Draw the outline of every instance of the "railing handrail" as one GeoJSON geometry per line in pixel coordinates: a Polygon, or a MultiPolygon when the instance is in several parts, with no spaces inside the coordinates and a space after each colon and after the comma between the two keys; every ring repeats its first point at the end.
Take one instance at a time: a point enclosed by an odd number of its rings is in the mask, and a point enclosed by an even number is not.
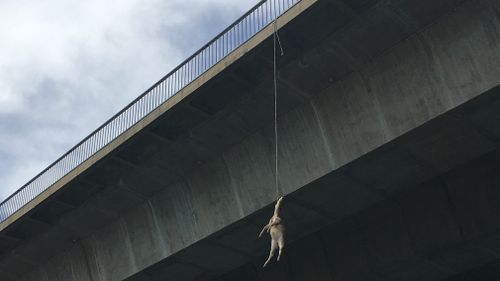
{"type": "MultiPolygon", "coordinates": [[[[206,69],[200,73],[196,75],[188,82],[177,90],[173,90],[174,93],[161,102],[160,105],[178,92],[184,87],[200,76],[218,62],[261,30],[276,18],[280,16],[286,11],[301,0],[262,0],[255,5],[216,36],[187,58],[141,94],[122,109],[111,117],[104,123],[89,134],[65,153],[36,175],[25,184],[0,203],[0,222],[2,222],[16,211],[31,201],[35,196],[26,202],[20,204],[18,209],[3,217],[1,212],[3,207],[27,187],[57,165],[61,163],[64,159],[79,148],[93,137],[94,137],[128,110],[130,109],[145,97],[179,71],[182,67],[187,66],[190,62],[209,48],[220,39],[231,31],[235,27],[246,19],[256,11],[267,3],[272,3],[273,10],[274,16],[272,20],[265,20],[263,26],[257,27],[256,31],[245,40],[236,45],[218,58],[217,57],[215,62],[205,65],[206,69]],[[276,12],[276,5],[282,5],[284,9],[280,11],[276,12]]],[[[85,161],[98,151],[117,138],[115,137],[108,141],[100,148],[82,161],[59,177],[54,183],[85,161]]],[[[158,107],[158,105],[136,121],[132,121],[119,135],[124,132],[138,122],[148,114],[158,107]]],[[[54,184],[50,183],[44,190],[54,184]]],[[[184,84],[184,82],[180,82],[177,86],[184,84]]],[[[258,22],[261,19],[257,18],[258,22]]],[[[223,50],[223,53],[227,51],[223,50]]]]}
{"type": "Polygon", "coordinates": [[[180,63],[173,69],[165,75],[158,81],[148,88],[141,94],[136,98],[129,103],[122,109],[111,117],[101,125],[89,134],[83,139],[71,148],[65,153],[54,161],[48,166],[43,170],[36,175],[21,187],[0,203],[0,206],[19,192],[42,174],[52,167],[58,162],[70,153],[76,148],[83,143],[113,120],[127,109],[129,108],[144,96],[161,83],[167,78],[184,65],[208,46],[222,36],[226,32],[236,24],[243,18],[252,12],[267,0],[262,0],[255,5],[247,12],[242,16],[235,21],[212,39],[197,50],[194,54],[190,56],[180,63]]]}

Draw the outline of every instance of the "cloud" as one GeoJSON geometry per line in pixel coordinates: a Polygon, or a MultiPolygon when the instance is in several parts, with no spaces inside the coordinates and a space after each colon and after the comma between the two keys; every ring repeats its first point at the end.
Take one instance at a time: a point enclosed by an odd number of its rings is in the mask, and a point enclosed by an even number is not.
{"type": "Polygon", "coordinates": [[[127,104],[184,59],[195,51],[258,1],[212,0],[112,0],[108,1],[92,0],[83,1],[53,0],[40,1],[36,0],[2,0],[0,4],[0,200],[9,195],[127,104]]]}

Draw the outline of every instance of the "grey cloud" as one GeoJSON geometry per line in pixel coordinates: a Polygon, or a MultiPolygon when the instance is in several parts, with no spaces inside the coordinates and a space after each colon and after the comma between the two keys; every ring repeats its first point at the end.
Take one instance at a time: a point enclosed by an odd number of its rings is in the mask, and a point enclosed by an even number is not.
{"type": "Polygon", "coordinates": [[[22,1],[5,0],[0,2],[0,167],[0,200],[13,192],[128,103],[157,80],[237,18],[258,1],[208,0],[174,0],[168,1],[152,0],[102,1],[98,0],[80,1],[52,0],[43,1],[31,0],[22,1]]]}

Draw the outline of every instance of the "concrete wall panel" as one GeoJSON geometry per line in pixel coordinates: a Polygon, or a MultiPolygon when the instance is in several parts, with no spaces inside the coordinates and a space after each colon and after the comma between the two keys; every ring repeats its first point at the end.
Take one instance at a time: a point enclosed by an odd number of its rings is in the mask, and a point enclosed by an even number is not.
{"type": "Polygon", "coordinates": [[[241,203],[244,214],[248,214],[275,199],[274,182],[274,168],[273,145],[272,140],[266,137],[261,133],[257,133],[245,139],[240,145],[229,149],[224,155],[224,158],[241,203]]]}
{"type": "Polygon", "coordinates": [[[100,230],[90,238],[96,261],[99,271],[99,280],[120,280],[136,271],[138,268],[135,262],[135,256],[130,243],[130,237],[125,225],[124,219],[120,217],[120,219],[100,230]]]}
{"type": "Polygon", "coordinates": [[[150,204],[144,204],[135,210],[125,215],[125,225],[130,241],[130,246],[134,256],[137,267],[141,268],[148,266],[157,261],[171,252],[166,240],[166,233],[163,233],[158,226],[158,222],[153,215],[150,204]]]}
{"type": "MultiPolygon", "coordinates": [[[[494,1],[468,1],[450,15],[400,44],[317,95],[312,100],[280,117],[280,151],[282,185],[285,192],[294,191],[315,179],[351,161],[500,83],[500,20],[496,12],[500,4],[494,1]]],[[[75,280],[110,281],[121,280],[246,216],[268,204],[274,199],[272,125],[266,124],[263,129],[227,150],[222,157],[217,157],[197,168],[183,180],[170,185],[144,203],[80,242],[84,251],[68,260],[67,253],[58,256],[44,267],[48,280],[75,280]]],[[[414,205],[408,203],[408,214],[415,217],[415,225],[405,225],[402,210],[396,205],[378,205],[360,218],[360,225],[342,234],[329,229],[322,236],[328,251],[334,277],[339,280],[376,280],[398,267],[417,263],[410,234],[414,234],[415,242],[430,248],[445,245],[444,239],[457,239],[457,235],[450,211],[437,200],[426,202],[440,214],[433,223],[439,224],[440,239],[431,242],[425,231],[419,232],[420,228],[427,226],[415,212],[414,205]]],[[[452,200],[456,206],[458,219],[465,237],[497,228],[500,202],[496,189],[487,183],[479,187],[484,192],[473,192],[465,186],[473,186],[477,178],[487,179],[494,176],[493,171],[478,171],[468,176],[447,179],[452,200]]],[[[262,280],[291,280],[292,273],[285,267],[287,261],[263,273],[262,280]]],[[[443,198],[442,192],[436,198],[443,198]]]]}
{"type": "Polygon", "coordinates": [[[452,206],[447,192],[442,182],[438,180],[434,180],[423,184],[412,192],[405,193],[399,196],[398,200],[402,206],[404,218],[407,224],[413,246],[416,255],[421,256],[433,255],[433,251],[435,251],[459,242],[462,240],[460,227],[457,223],[454,207],[452,206]]]}
{"type": "Polygon", "coordinates": [[[409,235],[407,226],[400,207],[397,204],[389,202],[383,202],[359,214],[359,218],[361,226],[361,231],[366,238],[368,255],[372,262],[376,271],[381,274],[385,274],[393,270],[398,267],[409,263],[413,263],[415,258],[413,246],[409,235]]]}
{"type": "Polygon", "coordinates": [[[194,211],[191,195],[188,191],[189,187],[186,182],[179,182],[170,186],[166,190],[159,193],[153,198],[150,199],[150,205],[158,226],[159,231],[171,252],[178,251],[196,240],[202,232],[197,223],[198,219],[194,211]]]}

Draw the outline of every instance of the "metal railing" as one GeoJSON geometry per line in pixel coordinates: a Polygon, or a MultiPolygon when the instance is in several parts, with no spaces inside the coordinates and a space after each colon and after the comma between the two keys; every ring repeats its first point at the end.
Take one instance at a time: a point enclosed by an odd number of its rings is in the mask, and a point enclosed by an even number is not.
{"type": "Polygon", "coordinates": [[[132,102],[62,156],[28,182],[0,204],[0,222],[4,221],[22,207],[89,158],[178,92],[260,31],[301,0],[263,0],[251,9],[203,47],[183,62],[132,102]]]}

